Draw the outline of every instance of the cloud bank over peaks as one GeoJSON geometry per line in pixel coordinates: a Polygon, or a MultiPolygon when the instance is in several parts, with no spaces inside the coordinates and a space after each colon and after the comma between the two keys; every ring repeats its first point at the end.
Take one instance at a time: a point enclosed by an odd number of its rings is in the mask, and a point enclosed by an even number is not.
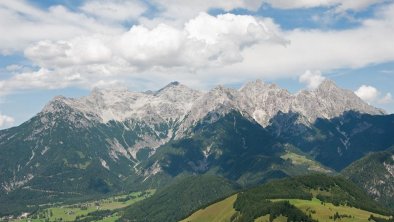
{"type": "Polygon", "coordinates": [[[263,41],[280,41],[279,32],[272,22],[257,19],[251,16],[228,14],[213,16],[201,12],[196,18],[192,19],[184,25],[183,29],[178,29],[162,23],[151,29],[141,25],[132,26],[130,30],[119,35],[110,36],[100,35],[84,36],[62,41],[41,41],[25,49],[25,56],[42,67],[47,68],[53,68],[100,63],[109,63],[114,59],[127,63],[137,69],[144,69],[159,66],[169,67],[178,66],[190,67],[196,69],[202,67],[223,65],[242,61],[241,49],[263,41]],[[271,23],[268,25],[264,22],[271,23]]]}
{"type": "MultiPolygon", "coordinates": [[[[273,19],[261,17],[260,11],[264,12],[262,4],[274,4],[279,8],[298,8],[328,7],[327,10],[348,4],[353,10],[381,2],[371,0],[353,1],[298,1],[240,0],[228,1],[192,0],[188,1],[174,0],[153,1],[125,0],[106,1],[102,0],[90,0],[82,2],[73,9],[57,5],[42,9],[22,0],[5,0],[0,2],[0,30],[8,35],[0,35],[0,49],[4,52],[9,49],[24,53],[26,61],[7,64],[6,74],[0,78],[0,97],[25,90],[75,88],[91,88],[95,86],[105,87],[123,84],[134,90],[142,90],[160,87],[162,83],[176,80],[204,89],[217,84],[231,84],[236,85],[249,80],[260,78],[273,81],[283,78],[296,77],[310,89],[317,87],[324,78],[320,72],[307,70],[320,70],[324,73],[335,70],[364,68],[372,64],[380,64],[394,61],[394,46],[391,38],[394,33],[394,4],[387,4],[371,9],[371,15],[361,19],[357,27],[327,30],[304,27],[293,29],[282,29],[273,19]],[[246,9],[241,13],[250,13],[254,15],[239,15],[232,9],[246,9]],[[213,12],[231,12],[212,16],[209,12],[213,12]]],[[[380,97],[385,104],[392,99],[389,94],[380,97]]]]}
{"type": "MultiPolygon", "coordinates": [[[[176,27],[162,23],[152,28],[141,25],[134,25],[128,30],[118,34],[105,35],[103,34],[81,35],[73,38],[55,41],[51,40],[43,40],[32,44],[24,50],[24,56],[37,66],[36,71],[30,71],[17,74],[6,80],[0,80],[0,94],[5,95],[15,90],[38,89],[46,89],[54,87],[64,88],[72,86],[88,88],[108,82],[120,82],[124,79],[138,79],[145,72],[150,72],[150,81],[155,78],[155,73],[176,73],[190,74],[202,69],[218,68],[244,61],[242,51],[262,42],[282,46],[288,43],[282,38],[280,28],[270,19],[250,16],[246,15],[222,14],[214,16],[201,12],[198,16],[186,22],[182,28],[176,27]]],[[[175,79],[182,80],[178,75],[175,79]]]]}

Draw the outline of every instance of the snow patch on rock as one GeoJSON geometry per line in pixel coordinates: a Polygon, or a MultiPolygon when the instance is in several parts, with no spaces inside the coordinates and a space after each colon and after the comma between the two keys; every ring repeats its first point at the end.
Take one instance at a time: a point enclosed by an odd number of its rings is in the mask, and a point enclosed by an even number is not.
{"type": "Polygon", "coordinates": [[[106,161],[100,158],[101,165],[108,170],[110,170],[110,169],[106,161]]]}

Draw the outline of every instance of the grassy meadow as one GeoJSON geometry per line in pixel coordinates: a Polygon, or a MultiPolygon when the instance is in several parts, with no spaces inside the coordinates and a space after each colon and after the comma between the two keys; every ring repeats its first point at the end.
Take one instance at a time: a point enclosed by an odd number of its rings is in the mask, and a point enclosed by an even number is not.
{"type": "Polygon", "coordinates": [[[50,207],[39,211],[25,219],[16,220],[14,221],[27,222],[29,221],[34,222],[61,221],[74,221],[78,219],[81,220],[92,215],[102,217],[102,218],[96,221],[106,222],[110,222],[115,221],[120,217],[116,211],[117,210],[131,205],[137,202],[147,198],[151,196],[155,193],[155,190],[148,190],[144,191],[138,192],[133,192],[128,194],[116,196],[105,199],[77,204],[57,206],[50,207]]]}
{"type": "MultiPolygon", "coordinates": [[[[320,222],[334,221],[334,216],[337,212],[341,220],[336,220],[343,222],[370,222],[368,219],[371,214],[377,217],[385,218],[387,219],[388,217],[367,211],[347,206],[336,206],[330,203],[324,203],[314,197],[312,200],[290,199],[274,199],[270,201],[280,201],[287,200],[293,205],[320,222]]],[[[237,195],[233,195],[221,201],[211,205],[203,209],[197,211],[180,222],[224,222],[231,221],[231,217],[237,212],[233,209],[233,205],[236,199],[237,195]]],[[[265,215],[255,219],[255,222],[269,222],[269,215],[265,215]]],[[[274,219],[274,222],[286,222],[288,218],[281,216],[274,219]]]]}

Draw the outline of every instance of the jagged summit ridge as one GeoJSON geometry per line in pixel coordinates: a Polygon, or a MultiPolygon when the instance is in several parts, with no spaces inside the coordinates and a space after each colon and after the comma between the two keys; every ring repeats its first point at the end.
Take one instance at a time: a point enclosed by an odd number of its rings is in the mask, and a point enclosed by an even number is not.
{"type": "Polygon", "coordinates": [[[59,106],[54,104],[60,103],[84,113],[90,113],[97,117],[99,121],[105,123],[112,120],[119,121],[124,121],[130,119],[136,119],[146,121],[165,121],[178,119],[183,117],[190,109],[194,100],[201,96],[201,92],[189,88],[177,82],[174,82],[161,89],[153,93],[137,92],[133,92],[123,89],[94,89],[90,95],[77,99],[67,98],[60,96],[54,98],[43,110],[43,112],[56,112],[59,106]]]}
{"type": "Polygon", "coordinates": [[[361,113],[365,113],[378,115],[385,114],[385,112],[370,105],[365,102],[351,91],[346,89],[339,88],[332,80],[325,79],[320,85],[320,86],[313,90],[303,90],[296,94],[293,103],[293,112],[300,113],[304,116],[311,122],[312,122],[318,118],[323,118],[330,119],[339,116],[347,111],[356,111],[361,113]]]}
{"type": "Polygon", "coordinates": [[[192,89],[178,82],[171,82],[160,90],[148,93],[144,92],[131,92],[125,89],[94,89],[90,95],[77,99],[61,97],[56,97],[44,108],[43,112],[55,112],[57,108],[64,107],[55,104],[62,103],[85,114],[90,118],[95,118],[99,121],[105,123],[112,120],[119,121],[134,119],[141,121],[158,123],[172,121],[182,122],[180,130],[188,128],[203,118],[209,113],[215,112],[222,116],[232,110],[236,110],[248,115],[263,126],[269,125],[271,119],[280,112],[285,113],[298,113],[311,124],[318,118],[334,118],[350,110],[364,113],[380,115],[385,112],[372,106],[363,101],[351,91],[339,88],[332,80],[326,80],[317,88],[313,90],[303,90],[294,94],[274,84],[265,83],[259,79],[246,84],[238,90],[224,87],[218,86],[207,92],[203,92],[192,89]]]}

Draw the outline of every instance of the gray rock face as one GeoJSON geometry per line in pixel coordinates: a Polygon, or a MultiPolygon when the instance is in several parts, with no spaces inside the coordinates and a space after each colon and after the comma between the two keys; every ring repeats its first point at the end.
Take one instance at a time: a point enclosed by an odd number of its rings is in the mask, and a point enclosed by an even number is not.
{"type": "Polygon", "coordinates": [[[77,99],[72,99],[61,97],[57,97],[44,108],[43,112],[57,112],[56,107],[60,108],[62,107],[53,105],[60,101],[64,104],[89,116],[98,120],[103,123],[113,120],[119,122],[131,119],[136,119],[149,122],[156,123],[160,122],[180,119],[189,111],[194,100],[201,96],[202,93],[195,90],[190,89],[185,86],[178,83],[171,83],[162,89],[154,93],[148,93],[132,92],[125,90],[104,90],[94,89],[90,95],[77,99]]]}
{"type": "Polygon", "coordinates": [[[333,81],[329,80],[325,80],[317,89],[310,91],[302,91],[295,95],[295,99],[292,105],[292,111],[299,113],[306,117],[311,123],[318,118],[323,118],[330,119],[338,116],[347,111],[356,111],[362,113],[374,114],[379,115],[384,114],[384,111],[378,109],[369,105],[363,101],[351,91],[337,87],[333,81]]]}
{"type": "Polygon", "coordinates": [[[377,115],[384,114],[384,111],[369,105],[363,101],[351,91],[337,87],[333,81],[326,80],[315,90],[302,90],[294,95],[274,84],[268,84],[258,80],[248,83],[238,90],[218,86],[208,92],[202,92],[191,89],[177,82],[171,83],[158,91],[148,93],[132,92],[125,90],[93,90],[90,95],[79,99],[72,99],[61,97],[57,97],[44,108],[43,112],[56,112],[56,108],[60,109],[64,106],[54,105],[61,101],[68,106],[84,114],[87,118],[105,123],[112,120],[120,122],[131,120],[141,121],[147,124],[176,123],[177,132],[173,132],[177,137],[181,137],[188,129],[210,113],[214,112],[221,116],[232,110],[236,110],[249,118],[253,119],[261,125],[265,127],[270,124],[270,120],[279,113],[296,113],[300,115],[299,121],[307,125],[314,122],[318,118],[330,119],[339,116],[348,110],[377,115]]]}
{"type": "Polygon", "coordinates": [[[265,127],[270,124],[270,120],[279,113],[295,113],[299,114],[299,122],[308,125],[312,123],[318,118],[323,118],[330,119],[339,116],[347,111],[356,111],[361,113],[365,113],[379,115],[384,114],[384,111],[371,106],[363,101],[351,91],[337,87],[334,82],[327,80],[322,83],[317,89],[309,91],[303,90],[296,94],[292,94],[274,84],[267,84],[258,80],[247,84],[238,90],[217,87],[205,94],[195,102],[192,108],[186,118],[181,129],[186,129],[204,117],[210,112],[216,112],[221,115],[227,114],[229,110],[237,110],[247,116],[252,118],[261,125],[265,127]]]}

